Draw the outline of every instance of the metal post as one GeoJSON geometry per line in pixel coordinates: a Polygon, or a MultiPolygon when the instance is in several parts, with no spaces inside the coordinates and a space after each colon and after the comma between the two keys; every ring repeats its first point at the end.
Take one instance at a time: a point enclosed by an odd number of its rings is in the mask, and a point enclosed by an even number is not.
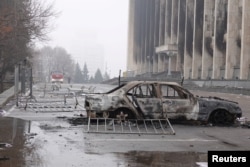
{"type": "Polygon", "coordinates": [[[121,75],[121,70],[119,70],[119,74],[118,83],[120,87],[120,83],[121,77],[120,78],[121,75]]]}
{"type": "Polygon", "coordinates": [[[15,87],[14,92],[16,99],[16,106],[18,106],[18,99],[19,85],[19,65],[16,65],[15,68],[15,87]]]}
{"type": "Polygon", "coordinates": [[[25,69],[22,65],[21,70],[21,93],[25,94],[25,79],[26,81],[25,73],[25,69]]]}
{"type": "Polygon", "coordinates": [[[32,99],[33,94],[32,96],[32,90],[33,82],[32,69],[31,67],[30,70],[30,96],[32,99]]]}

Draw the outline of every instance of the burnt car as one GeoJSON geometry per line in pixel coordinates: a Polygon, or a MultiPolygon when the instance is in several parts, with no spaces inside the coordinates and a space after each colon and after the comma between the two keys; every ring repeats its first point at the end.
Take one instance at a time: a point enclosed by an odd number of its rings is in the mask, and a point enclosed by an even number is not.
{"type": "Polygon", "coordinates": [[[242,111],[237,102],[227,100],[216,97],[202,97],[196,96],[186,89],[181,86],[177,83],[173,82],[145,81],[131,81],[115,88],[106,93],[87,94],[85,98],[85,107],[88,117],[115,118],[122,114],[126,115],[127,119],[163,119],[167,117],[171,120],[187,120],[198,121],[206,123],[210,122],[214,124],[232,124],[237,117],[241,117],[242,111]]]}

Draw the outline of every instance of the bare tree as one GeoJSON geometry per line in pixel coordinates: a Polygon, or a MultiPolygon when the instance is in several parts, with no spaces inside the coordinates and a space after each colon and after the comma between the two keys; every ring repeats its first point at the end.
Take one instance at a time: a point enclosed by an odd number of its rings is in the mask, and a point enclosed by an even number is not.
{"type": "MultiPolygon", "coordinates": [[[[31,41],[34,40],[39,40],[41,41],[48,40],[47,34],[49,33],[51,29],[51,25],[50,24],[49,19],[54,19],[59,14],[53,11],[53,4],[47,4],[46,1],[28,0],[23,0],[23,3],[21,3],[17,6],[21,6],[20,7],[17,14],[15,14],[17,19],[20,23],[17,28],[18,32],[17,30],[18,35],[22,36],[26,38],[31,41]]],[[[20,2],[22,1],[17,1],[20,2]]]]}
{"type": "Polygon", "coordinates": [[[35,40],[42,41],[48,40],[47,34],[51,31],[50,27],[49,20],[55,18],[58,14],[53,11],[53,4],[48,4],[45,0],[41,1],[33,0],[7,0],[0,3],[0,61],[0,92],[3,88],[3,81],[7,72],[9,71],[13,71],[14,65],[28,57],[31,57],[32,53],[32,45],[35,40]]]}
{"type": "Polygon", "coordinates": [[[70,54],[69,55],[65,49],[60,47],[53,48],[46,46],[48,47],[43,47],[34,57],[32,63],[33,61],[34,76],[38,77],[43,80],[49,77],[50,73],[53,71],[59,71],[65,74],[65,77],[69,77],[73,75],[74,71],[74,63],[70,54]]]}

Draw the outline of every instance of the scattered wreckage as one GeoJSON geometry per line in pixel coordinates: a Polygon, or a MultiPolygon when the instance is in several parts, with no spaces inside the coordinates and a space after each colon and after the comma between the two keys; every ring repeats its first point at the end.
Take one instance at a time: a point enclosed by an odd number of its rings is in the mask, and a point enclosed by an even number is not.
{"type": "Polygon", "coordinates": [[[184,121],[198,121],[204,123],[211,123],[216,125],[227,124],[233,124],[236,119],[241,117],[242,111],[237,102],[227,100],[216,97],[202,97],[196,96],[181,86],[177,83],[173,82],[147,81],[130,81],[132,82],[125,83],[113,89],[106,93],[97,93],[87,94],[85,98],[85,109],[89,118],[119,118],[124,114],[126,119],[137,119],[141,120],[146,119],[166,119],[184,121]]]}

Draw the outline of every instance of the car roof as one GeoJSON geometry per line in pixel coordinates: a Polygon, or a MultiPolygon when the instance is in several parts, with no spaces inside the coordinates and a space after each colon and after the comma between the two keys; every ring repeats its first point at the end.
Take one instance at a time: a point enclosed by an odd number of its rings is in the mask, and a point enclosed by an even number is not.
{"type": "Polygon", "coordinates": [[[130,81],[125,84],[127,85],[136,85],[145,83],[150,84],[156,84],[154,83],[160,84],[164,84],[176,86],[180,86],[181,85],[176,82],[172,82],[162,81],[130,81]]]}
{"type": "Polygon", "coordinates": [[[108,92],[105,93],[110,93],[118,91],[121,89],[125,90],[123,91],[127,91],[129,90],[135,86],[141,84],[166,84],[172,86],[176,86],[182,88],[182,86],[176,82],[159,81],[158,81],[127,81],[129,82],[125,82],[121,85],[113,89],[108,92]]]}
{"type": "Polygon", "coordinates": [[[123,88],[126,92],[127,91],[133,87],[137,85],[145,83],[146,84],[157,84],[155,83],[160,84],[165,84],[167,85],[179,87],[180,89],[184,90],[189,93],[191,94],[193,93],[191,93],[186,89],[182,87],[179,83],[175,82],[159,81],[130,81],[126,83],[122,86],[122,90],[123,88]]]}

